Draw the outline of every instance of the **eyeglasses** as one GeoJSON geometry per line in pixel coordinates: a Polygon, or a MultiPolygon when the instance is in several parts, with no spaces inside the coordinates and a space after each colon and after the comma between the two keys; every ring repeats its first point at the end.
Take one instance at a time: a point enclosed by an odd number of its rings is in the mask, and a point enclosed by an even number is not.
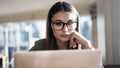
{"type": "Polygon", "coordinates": [[[56,22],[52,22],[53,26],[54,29],[57,30],[62,30],[64,27],[66,25],[68,29],[73,30],[77,27],[77,21],[69,21],[66,23],[65,23],[61,21],[54,21],[56,22]]]}

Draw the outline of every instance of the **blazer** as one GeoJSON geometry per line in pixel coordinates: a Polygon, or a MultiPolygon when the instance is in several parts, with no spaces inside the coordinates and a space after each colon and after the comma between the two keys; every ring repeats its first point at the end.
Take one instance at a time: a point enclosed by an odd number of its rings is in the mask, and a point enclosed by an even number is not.
{"type": "MultiPolygon", "coordinates": [[[[38,51],[43,50],[47,50],[45,49],[46,43],[46,39],[42,39],[35,41],[35,45],[28,51],[37,51],[40,50],[38,51]]],[[[75,48],[70,48],[73,49],[77,49],[77,47],[75,48]]],[[[81,48],[84,49],[84,47],[81,48]]]]}
{"type": "Polygon", "coordinates": [[[35,41],[35,45],[29,50],[31,51],[36,51],[41,50],[45,50],[46,40],[47,39],[42,39],[35,41]]]}

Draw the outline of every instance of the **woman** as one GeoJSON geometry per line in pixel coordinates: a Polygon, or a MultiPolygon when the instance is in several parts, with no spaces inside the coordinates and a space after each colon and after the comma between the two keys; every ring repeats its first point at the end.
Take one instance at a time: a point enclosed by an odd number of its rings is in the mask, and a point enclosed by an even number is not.
{"type": "Polygon", "coordinates": [[[77,11],[73,6],[66,2],[58,2],[54,4],[49,11],[47,19],[47,28],[46,33],[47,31],[46,39],[42,39],[35,42],[35,46],[33,46],[30,50],[30,51],[41,50],[55,50],[70,49],[81,49],[81,47],[85,49],[92,49],[91,45],[90,44],[87,39],[86,39],[81,35],[77,32],[79,32],[79,15],[77,11]]]}

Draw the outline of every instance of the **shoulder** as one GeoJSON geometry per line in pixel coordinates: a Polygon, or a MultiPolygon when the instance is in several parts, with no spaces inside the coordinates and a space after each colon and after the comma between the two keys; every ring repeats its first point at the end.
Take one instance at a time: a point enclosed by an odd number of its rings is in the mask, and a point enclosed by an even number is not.
{"type": "Polygon", "coordinates": [[[45,44],[46,43],[46,39],[41,39],[36,41],[35,40],[35,45],[41,44],[45,44]]]}
{"type": "Polygon", "coordinates": [[[34,46],[29,50],[31,51],[44,50],[45,50],[46,43],[46,39],[42,39],[35,41],[35,42],[34,46]]]}

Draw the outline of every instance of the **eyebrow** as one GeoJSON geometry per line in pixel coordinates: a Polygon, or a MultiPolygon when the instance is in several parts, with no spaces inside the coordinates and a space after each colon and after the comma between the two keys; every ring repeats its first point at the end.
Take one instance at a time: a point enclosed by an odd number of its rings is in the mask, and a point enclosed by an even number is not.
{"type": "MultiPolygon", "coordinates": [[[[63,22],[64,21],[58,20],[52,20],[55,21],[63,22]]],[[[72,20],[68,20],[67,22],[74,21],[72,20]]],[[[75,19],[75,21],[76,21],[76,20],[75,19]]]]}
{"type": "Polygon", "coordinates": [[[52,20],[54,21],[58,21],[62,22],[64,21],[58,20],[52,20]]]}

